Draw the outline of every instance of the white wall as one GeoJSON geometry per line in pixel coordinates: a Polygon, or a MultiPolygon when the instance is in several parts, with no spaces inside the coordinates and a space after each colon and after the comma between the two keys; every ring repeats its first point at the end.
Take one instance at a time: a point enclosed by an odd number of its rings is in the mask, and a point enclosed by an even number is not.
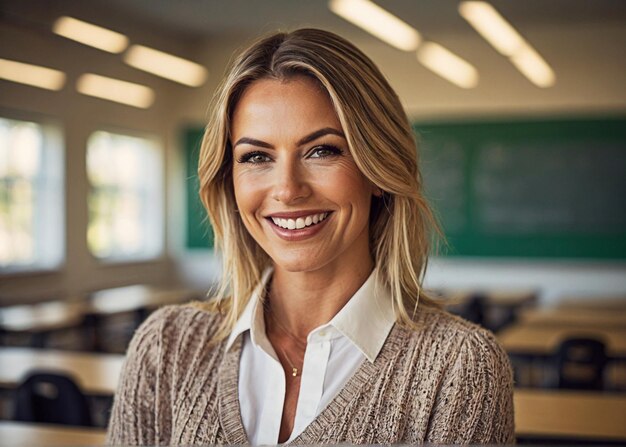
{"type": "MultiPolygon", "coordinates": [[[[218,276],[218,260],[210,253],[184,250],[184,219],[185,213],[181,129],[189,125],[205,125],[208,103],[234,51],[248,39],[240,35],[199,39],[171,32],[83,2],[51,2],[24,0],[10,5],[29,17],[35,25],[0,23],[0,56],[62,69],[68,73],[68,84],[62,92],[49,92],[0,80],[0,113],[34,119],[41,116],[56,119],[63,125],[66,145],[67,258],[65,266],[58,271],[0,277],[0,303],[64,297],[77,298],[94,289],[134,283],[172,284],[181,281],[197,288],[208,287],[218,276]],[[123,265],[103,265],[88,253],[85,234],[87,221],[86,197],[85,144],[90,133],[102,127],[149,133],[162,138],[166,156],[166,224],[168,253],[151,262],[123,265]],[[138,71],[123,64],[119,55],[110,55],[52,35],[44,25],[62,13],[69,13],[128,33],[133,43],[143,43],[193,59],[208,66],[210,77],[206,85],[198,89],[183,87],[138,71]],[[77,76],[85,70],[150,85],[158,94],[154,107],[144,111],[79,95],[72,88],[77,76]]],[[[488,117],[511,118],[518,116],[561,116],[624,113],[626,108],[625,78],[620,45],[611,45],[601,52],[594,50],[600,41],[619,42],[624,33],[613,25],[591,24],[591,32],[599,42],[578,41],[575,27],[525,29],[529,38],[546,39],[556,43],[542,50],[554,62],[559,78],[554,90],[528,89],[528,81],[516,74],[508,61],[502,60],[481,73],[481,84],[478,89],[467,91],[452,87],[423,68],[411,57],[370,39],[355,42],[380,66],[398,92],[413,119],[430,121],[488,117]],[[578,51],[578,64],[595,64],[597,77],[586,82],[575,75],[577,66],[567,66],[562,51],[578,51]],[[571,42],[565,50],[558,42],[571,42]]],[[[605,295],[626,297],[626,263],[530,260],[445,258],[433,260],[427,279],[428,287],[537,288],[545,303],[552,303],[562,296],[605,295]]],[[[473,56],[480,70],[484,45],[475,35],[445,35],[438,40],[452,47],[460,47],[473,56]]]]}
{"type": "MultiPolygon", "coordinates": [[[[106,264],[96,259],[88,251],[86,233],[88,213],[86,200],[88,192],[85,157],[87,140],[91,133],[99,129],[154,135],[161,141],[165,159],[164,173],[170,178],[183,178],[175,170],[180,151],[170,138],[179,124],[171,114],[178,95],[187,88],[128,67],[122,61],[121,56],[102,52],[54,35],[49,31],[51,21],[63,13],[75,14],[80,17],[96,16],[95,21],[110,20],[112,25],[131,30],[131,41],[186,55],[188,43],[184,39],[135,24],[131,27],[107,12],[84,8],[77,2],[74,9],[57,10],[55,4],[36,1],[13,2],[10,7],[23,9],[16,12],[32,21],[26,24],[7,21],[0,22],[0,57],[42,65],[67,72],[68,81],[63,90],[54,92],[0,80],[0,116],[37,121],[41,119],[52,120],[62,127],[65,145],[66,259],[64,265],[52,271],[6,275],[0,275],[0,304],[61,298],[80,299],[88,292],[102,288],[138,283],[146,283],[166,285],[177,282],[178,278],[171,256],[166,252],[156,259],[140,263],[106,264]],[[77,94],[74,87],[79,74],[90,72],[148,85],[156,91],[157,97],[154,105],[147,111],[77,94]]],[[[178,197],[165,196],[164,205],[179,201],[178,197]]],[[[165,184],[169,193],[171,180],[165,184]]],[[[166,224],[167,235],[172,231],[166,224]]]]}

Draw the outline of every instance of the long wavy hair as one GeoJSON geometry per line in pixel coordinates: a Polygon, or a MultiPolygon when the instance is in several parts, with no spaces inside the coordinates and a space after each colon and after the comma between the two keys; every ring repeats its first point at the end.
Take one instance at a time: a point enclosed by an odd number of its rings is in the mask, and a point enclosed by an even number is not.
{"type": "Polygon", "coordinates": [[[328,93],[341,124],[356,165],[371,182],[383,191],[382,198],[373,197],[369,228],[370,250],[381,280],[391,293],[393,307],[399,323],[411,327],[415,325],[413,317],[418,305],[437,306],[436,302],[423,292],[422,284],[432,243],[441,233],[423,193],[415,138],[399,98],[374,63],[351,43],[333,33],[316,29],[300,29],[292,32],[278,32],[255,42],[235,58],[213,99],[212,113],[203,138],[199,161],[200,196],[214,231],[216,248],[221,253],[223,269],[221,282],[214,298],[202,306],[221,311],[225,315],[217,339],[228,336],[271,260],[247,231],[236,210],[232,173],[232,152],[230,129],[233,112],[246,88],[256,81],[263,79],[287,80],[300,76],[312,77],[328,93]]]}

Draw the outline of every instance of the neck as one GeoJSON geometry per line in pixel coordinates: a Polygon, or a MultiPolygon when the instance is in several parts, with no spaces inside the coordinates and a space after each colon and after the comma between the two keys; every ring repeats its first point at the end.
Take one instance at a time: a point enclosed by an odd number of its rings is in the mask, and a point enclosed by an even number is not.
{"type": "Polygon", "coordinates": [[[312,330],[330,321],[343,307],[368,278],[374,266],[371,260],[367,263],[360,263],[352,267],[339,269],[327,268],[311,272],[289,272],[276,267],[271,282],[269,298],[273,316],[276,320],[281,322],[282,328],[300,340],[305,340],[312,330]]]}

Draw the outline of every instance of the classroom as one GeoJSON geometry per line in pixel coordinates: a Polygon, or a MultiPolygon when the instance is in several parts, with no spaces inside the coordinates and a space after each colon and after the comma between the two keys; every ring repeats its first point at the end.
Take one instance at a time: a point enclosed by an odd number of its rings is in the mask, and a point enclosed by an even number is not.
{"type": "MultiPolygon", "coordinates": [[[[216,154],[207,151],[224,126],[211,109],[225,97],[238,55],[279,30],[288,44],[290,33],[306,27],[325,30],[357,47],[378,69],[409,122],[403,124],[415,142],[420,191],[440,231],[421,237],[429,243],[423,264],[408,276],[417,278],[416,309],[431,302],[479,334],[493,334],[512,371],[513,439],[520,444],[617,445],[626,443],[626,3],[614,0],[0,0],[0,445],[105,445],[108,425],[123,409],[113,396],[121,393],[132,363],[128,356],[143,352],[137,343],[164,310],[207,306],[211,298],[246,290],[246,300],[262,289],[259,302],[279,302],[279,272],[292,272],[290,256],[279,251],[324,237],[324,228],[339,228],[342,238],[327,251],[340,257],[354,232],[357,211],[343,222],[341,200],[358,208],[358,191],[340,191],[330,180],[340,149],[322,145],[320,155],[298,161],[298,172],[278,185],[279,146],[238,136],[240,128],[254,129],[262,137],[288,138],[278,122],[247,117],[244,106],[255,99],[254,91],[275,106],[276,92],[303,98],[293,110],[306,110],[298,123],[311,122],[315,100],[328,104],[342,131],[322,135],[320,141],[366,141],[371,122],[398,121],[387,103],[371,105],[377,87],[363,88],[356,82],[330,80],[358,97],[345,112],[338,98],[343,94],[308,76],[258,78],[228,99],[226,158],[233,160],[225,190],[233,190],[238,202],[228,217],[249,230],[238,246],[207,180],[216,154]],[[302,208],[317,210],[317,216],[298,219],[303,212],[264,214],[257,227],[252,208],[266,186],[274,206],[296,191],[302,208]],[[256,243],[256,251],[249,251],[256,282],[272,281],[256,291],[238,288],[244,279],[217,247],[230,254],[256,243]],[[317,192],[335,198],[338,209],[313,204],[317,192]],[[253,163],[237,157],[242,147],[256,146],[253,163]],[[307,96],[303,85],[323,86],[329,95],[307,96]],[[280,244],[263,233],[266,224],[282,238],[280,244]],[[267,259],[274,278],[255,263],[267,259]]],[[[274,435],[263,432],[269,408],[242,400],[241,436],[187,438],[182,428],[166,445],[218,438],[227,444],[319,443],[305,421],[329,421],[329,411],[341,412],[329,389],[357,386],[339,361],[377,364],[356,342],[341,360],[336,352],[350,337],[337,325],[337,340],[324,341],[326,359],[311,351],[318,329],[300,338],[276,321],[284,336],[267,334],[264,373],[244,372],[239,366],[239,393],[248,378],[251,389],[273,368],[283,366],[276,391],[279,401],[274,435]],[[307,391],[292,399],[294,416],[287,409],[293,379],[307,391]],[[304,366],[317,363],[322,373],[315,387],[304,366]],[[330,382],[331,371],[346,375],[343,382],[330,382]],[[315,406],[305,406],[319,392],[315,406]]],[[[347,158],[374,193],[368,193],[366,222],[374,222],[375,212],[399,213],[398,192],[375,181],[377,174],[356,153],[347,158]]],[[[256,344],[254,324],[241,334],[241,366],[256,344]]],[[[365,287],[379,271],[387,271],[373,252],[373,263],[355,285],[365,287]]],[[[283,309],[263,304],[268,332],[283,309]]],[[[336,438],[346,443],[369,439],[368,445],[414,438],[336,438]]],[[[252,315],[246,302],[233,301],[238,317],[252,315]]],[[[383,152],[372,152],[379,166],[392,163],[383,152]]],[[[110,443],[141,443],[110,433],[110,443]]],[[[311,329],[324,304],[310,309],[311,329]]],[[[418,227],[407,220],[399,223],[411,235],[418,227]]],[[[382,134],[389,134],[383,124],[372,124],[382,134]]]]}

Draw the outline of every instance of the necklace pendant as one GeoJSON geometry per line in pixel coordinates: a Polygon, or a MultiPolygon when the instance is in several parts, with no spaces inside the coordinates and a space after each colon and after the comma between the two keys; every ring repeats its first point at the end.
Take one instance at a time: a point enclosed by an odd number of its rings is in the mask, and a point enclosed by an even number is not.
{"type": "Polygon", "coordinates": [[[292,367],[292,376],[295,377],[296,377],[298,373],[298,369],[294,367],[292,367]]]}

